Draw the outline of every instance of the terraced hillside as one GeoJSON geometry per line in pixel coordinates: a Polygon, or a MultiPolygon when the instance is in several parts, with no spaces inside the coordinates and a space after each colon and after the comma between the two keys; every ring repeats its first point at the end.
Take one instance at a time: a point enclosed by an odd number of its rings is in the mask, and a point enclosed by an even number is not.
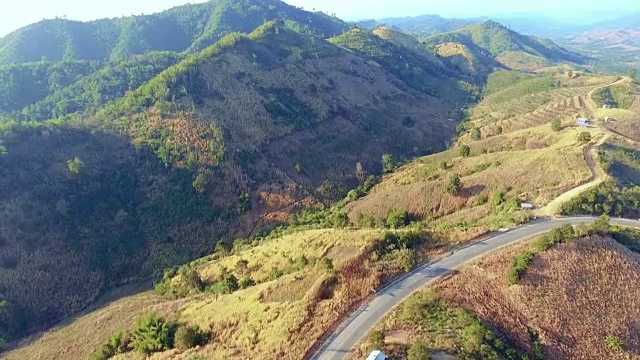
{"type": "MultiPolygon", "coordinates": [[[[455,226],[465,228],[498,229],[512,221],[510,209],[519,207],[520,202],[527,201],[541,207],[562,193],[590,181],[593,176],[584,155],[589,143],[578,141],[578,134],[584,130],[575,128],[575,118],[589,115],[589,110],[585,105],[585,97],[599,86],[613,82],[615,78],[584,76],[569,79],[566,75],[525,77],[505,88],[488,86],[484,99],[469,112],[471,116],[464,126],[465,131],[450,150],[418,159],[389,175],[365,197],[347,205],[350,218],[353,222],[364,224],[384,219],[391,210],[407,210],[411,219],[431,221],[445,228],[455,226]],[[458,191],[448,191],[451,178],[459,176],[462,186],[458,191]],[[558,119],[563,127],[557,132],[552,130],[551,121],[558,119]]],[[[513,76],[507,72],[498,72],[490,76],[489,83],[502,84],[502,78],[513,76]]],[[[606,135],[599,129],[592,127],[589,131],[594,144],[606,135]]]]}

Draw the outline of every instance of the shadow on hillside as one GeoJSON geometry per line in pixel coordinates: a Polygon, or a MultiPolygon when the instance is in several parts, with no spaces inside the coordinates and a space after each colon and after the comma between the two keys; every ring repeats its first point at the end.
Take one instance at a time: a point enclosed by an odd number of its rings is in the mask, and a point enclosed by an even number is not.
{"type": "Polygon", "coordinates": [[[466,187],[461,190],[460,195],[462,197],[463,197],[467,198],[479,195],[486,187],[485,185],[473,185],[475,186],[466,187]]]}

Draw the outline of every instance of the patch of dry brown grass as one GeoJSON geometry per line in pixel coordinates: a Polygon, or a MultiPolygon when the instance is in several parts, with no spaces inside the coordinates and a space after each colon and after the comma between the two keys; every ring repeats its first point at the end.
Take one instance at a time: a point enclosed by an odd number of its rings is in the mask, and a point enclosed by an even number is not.
{"type": "MultiPolygon", "coordinates": [[[[439,218],[454,214],[476,214],[472,217],[463,219],[473,221],[478,220],[492,213],[492,209],[477,202],[478,197],[490,197],[493,192],[503,190],[539,205],[543,205],[561,193],[588,181],[592,175],[584,158],[582,145],[576,143],[577,131],[567,130],[560,134],[550,133],[550,129],[542,127],[499,137],[495,142],[490,138],[478,142],[493,150],[500,151],[465,158],[459,157],[447,161],[448,168],[445,170],[440,167],[441,157],[426,157],[398,170],[373,189],[369,195],[347,206],[351,220],[356,222],[359,216],[364,215],[379,218],[385,218],[391,209],[406,209],[412,217],[420,219],[431,218],[439,218]],[[449,194],[445,189],[452,173],[460,174],[464,189],[457,195],[449,194]],[[532,142],[541,143],[540,148],[530,146],[532,142]],[[486,207],[470,213],[465,210],[486,207]],[[523,149],[513,151],[501,149],[523,149]]],[[[475,142],[470,147],[475,148],[475,142]]]]}
{"type": "MultiPolygon", "coordinates": [[[[130,331],[138,318],[151,310],[164,317],[199,326],[212,332],[213,340],[206,346],[180,353],[174,350],[152,355],[151,359],[187,359],[196,353],[212,359],[241,359],[256,358],[300,359],[326,331],[354,305],[369,295],[386,277],[396,275],[400,269],[382,269],[370,260],[366,247],[380,237],[381,230],[311,230],[268,241],[235,255],[201,264],[198,269],[204,279],[213,279],[224,271],[234,273],[238,278],[247,275],[263,283],[228,295],[201,294],[178,300],[165,299],[149,292],[123,299],[44,334],[30,343],[6,354],[6,359],[85,359],[117,330],[130,331]],[[308,266],[272,281],[268,279],[273,270],[291,269],[291,259],[296,259],[303,255],[311,261],[308,266]],[[327,273],[314,264],[312,260],[330,256],[336,270],[332,273],[327,273]],[[239,259],[246,259],[249,265],[238,268],[237,264],[239,259]]],[[[123,354],[117,359],[135,359],[136,354],[123,354]]]]}
{"type": "Polygon", "coordinates": [[[640,257],[610,238],[591,236],[560,245],[539,255],[530,266],[519,285],[511,286],[506,282],[512,256],[520,252],[523,245],[517,246],[481,260],[462,270],[459,274],[438,282],[434,287],[441,296],[451,303],[469,310],[526,349],[529,343],[528,327],[538,331],[547,357],[553,359],[607,359],[638,358],[640,347],[640,334],[635,320],[640,316],[640,257]],[[607,347],[604,340],[609,334],[623,340],[625,347],[623,352],[617,352],[607,347]]]}

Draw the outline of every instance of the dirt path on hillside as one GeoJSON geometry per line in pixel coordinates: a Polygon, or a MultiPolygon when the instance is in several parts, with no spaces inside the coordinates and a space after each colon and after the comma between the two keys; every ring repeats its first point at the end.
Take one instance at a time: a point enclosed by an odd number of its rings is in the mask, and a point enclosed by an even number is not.
{"type": "Polygon", "coordinates": [[[601,167],[596,164],[595,155],[598,148],[608,137],[606,135],[601,137],[598,142],[585,148],[585,161],[592,174],[592,179],[588,182],[572,189],[558,196],[545,206],[539,209],[536,213],[539,216],[553,216],[558,215],[563,204],[571,200],[586,191],[604,182],[608,177],[608,176],[601,167]]]}
{"type": "MultiPolygon", "coordinates": [[[[608,178],[608,174],[598,165],[595,159],[597,149],[612,135],[611,131],[601,125],[602,135],[594,144],[589,145],[585,150],[585,161],[592,174],[592,179],[588,182],[572,189],[558,196],[545,206],[535,213],[539,216],[554,216],[558,215],[563,204],[571,200],[586,191],[602,183],[608,178]]],[[[598,116],[597,106],[592,98],[594,92],[603,88],[624,82],[625,78],[612,83],[596,87],[587,94],[585,98],[585,104],[590,114],[592,121],[596,120],[598,116]]],[[[620,134],[612,134],[617,136],[621,136],[620,134]]],[[[626,139],[631,140],[623,136],[626,139]]]]}

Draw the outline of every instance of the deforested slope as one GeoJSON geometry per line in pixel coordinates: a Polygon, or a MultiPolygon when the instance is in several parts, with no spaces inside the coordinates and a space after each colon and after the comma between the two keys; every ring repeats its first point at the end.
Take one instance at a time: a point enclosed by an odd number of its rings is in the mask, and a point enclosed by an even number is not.
{"type": "Polygon", "coordinates": [[[517,343],[526,346],[530,341],[531,329],[538,334],[545,357],[556,359],[619,358],[636,358],[639,347],[638,326],[634,319],[640,316],[639,310],[640,288],[636,285],[640,278],[640,257],[608,236],[592,235],[546,251],[535,258],[518,284],[509,286],[506,280],[512,258],[519,250],[513,249],[479,261],[475,265],[465,268],[461,273],[439,283],[435,287],[443,298],[474,313],[517,343]]]}

